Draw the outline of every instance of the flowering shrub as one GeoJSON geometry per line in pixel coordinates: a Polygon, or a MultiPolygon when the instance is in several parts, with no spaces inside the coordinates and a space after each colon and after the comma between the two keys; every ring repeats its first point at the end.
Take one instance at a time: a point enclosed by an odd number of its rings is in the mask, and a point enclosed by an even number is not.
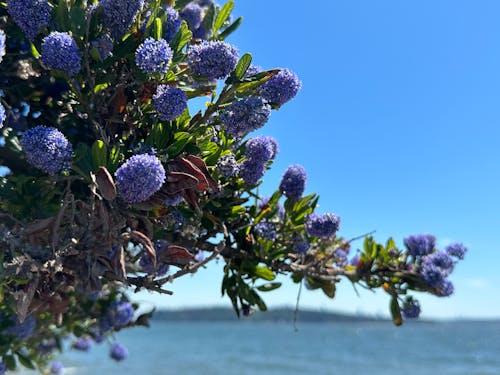
{"type": "MultiPolygon", "coordinates": [[[[263,70],[251,64],[252,58],[224,40],[241,24],[241,17],[231,21],[232,0],[221,6],[209,1],[108,0],[84,1],[8,0],[0,5],[0,129],[1,133],[0,164],[9,169],[0,179],[0,374],[21,365],[60,374],[62,366],[52,358],[68,339],[74,350],[87,350],[120,329],[147,323],[148,314],[137,317],[137,306],[130,303],[126,294],[145,289],[168,295],[172,293],[163,286],[218,258],[225,263],[221,291],[228,296],[237,314],[249,315],[253,309],[267,310],[261,294],[281,287],[275,275],[289,273],[294,283],[303,283],[310,289],[319,289],[333,299],[337,283],[344,279],[371,289],[382,288],[390,295],[393,322],[399,326],[404,318],[417,318],[422,308],[411,294],[412,290],[446,297],[454,291],[449,276],[467,249],[459,243],[440,251],[432,235],[410,235],[399,248],[391,238],[383,245],[366,236],[361,252],[351,254],[352,241],[339,236],[340,218],[333,213],[317,214],[318,195],[304,195],[307,173],[301,165],[290,165],[271,197],[259,197],[257,187],[279,151],[275,138],[249,134],[264,126],[272,112],[292,100],[302,87],[298,76],[288,69],[263,70]],[[207,107],[194,113],[189,100],[206,95],[207,107]]],[[[127,358],[128,350],[115,341],[109,348],[110,357],[119,362],[127,358]]]]}

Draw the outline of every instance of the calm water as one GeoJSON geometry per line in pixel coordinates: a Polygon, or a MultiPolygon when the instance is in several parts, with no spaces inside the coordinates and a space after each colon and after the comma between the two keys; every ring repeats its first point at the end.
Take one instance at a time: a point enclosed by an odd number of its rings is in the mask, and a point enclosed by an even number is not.
{"type": "Polygon", "coordinates": [[[388,323],[361,323],[331,324],[299,323],[299,331],[295,333],[292,324],[263,322],[230,322],[226,323],[198,322],[169,323],[156,321],[151,328],[137,328],[118,334],[117,339],[129,348],[130,356],[125,362],[117,363],[107,358],[106,342],[92,349],[90,353],[68,352],[61,358],[66,368],[64,374],[104,374],[109,375],[140,374],[204,374],[272,374],[276,375],[303,374],[370,374],[399,375],[403,374],[442,375],[500,375],[500,323],[430,323],[410,324],[397,328],[388,323]]]}

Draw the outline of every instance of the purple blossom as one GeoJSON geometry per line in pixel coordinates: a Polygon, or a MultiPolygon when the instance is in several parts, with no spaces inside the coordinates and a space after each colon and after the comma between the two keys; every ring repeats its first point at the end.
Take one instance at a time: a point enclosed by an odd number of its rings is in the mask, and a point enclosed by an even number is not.
{"type": "MultiPolygon", "coordinates": [[[[5,55],[6,51],[5,52],[6,42],[6,36],[3,30],[0,30],[0,61],[1,63],[4,55],[5,55]]],[[[0,126],[1,128],[1,124],[0,122],[0,126]]]]}
{"type": "Polygon", "coordinates": [[[28,316],[24,321],[20,322],[19,318],[16,315],[14,318],[14,325],[7,328],[2,332],[6,334],[15,336],[18,340],[25,340],[31,337],[35,330],[36,324],[36,320],[32,316],[28,316]]]}
{"type": "Polygon", "coordinates": [[[44,340],[43,339],[40,343],[38,349],[40,353],[44,354],[48,354],[52,352],[57,346],[57,342],[54,337],[50,339],[44,340]]]}
{"type": "Polygon", "coordinates": [[[249,139],[246,144],[246,149],[245,154],[246,158],[255,162],[261,164],[267,163],[275,154],[277,146],[277,142],[274,138],[265,136],[260,136],[249,139]]]}
{"type": "Polygon", "coordinates": [[[276,224],[271,222],[265,221],[261,221],[255,225],[253,229],[255,234],[259,237],[263,238],[263,239],[272,241],[276,238],[277,232],[276,224]]]}
{"type": "Polygon", "coordinates": [[[73,156],[73,150],[71,145],[65,136],[58,130],[52,127],[39,126],[29,129],[25,132],[20,141],[22,147],[26,155],[28,162],[35,167],[42,170],[51,175],[55,174],[62,170],[68,170],[73,156]]]}
{"type": "Polygon", "coordinates": [[[179,194],[172,197],[170,197],[164,198],[164,199],[163,203],[167,206],[176,206],[180,204],[183,200],[183,196],[180,194],[179,194]]]}
{"type": "Polygon", "coordinates": [[[414,257],[427,255],[433,252],[435,247],[435,237],[429,234],[418,234],[416,235],[412,235],[404,239],[404,243],[407,249],[408,249],[408,253],[414,257]]]}
{"type": "Polygon", "coordinates": [[[170,7],[164,7],[165,15],[165,21],[163,25],[163,35],[164,39],[170,42],[179,30],[182,22],[182,20],[178,12],[174,8],[170,7]]]}
{"type": "Polygon", "coordinates": [[[100,60],[102,61],[106,59],[107,58],[112,56],[113,44],[113,40],[107,33],[91,42],[91,47],[92,49],[96,49],[99,55],[100,60]]]}
{"type": "Polygon", "coordinates": [[[0,362],[0,375],[5,375],[7,370],[7,366],[6,366],[5,362],[1,361],[3,362],[0,362]]]}
{"type": "Polygon", "coordinates": [[[72,344],[72,348],[79,351],[89,351],[92,345],[92,341],[90,338],[86,337],[78,337],[72,344]]]}
{"type": "Polygon", "coordinates": [[[203,8],[199,5],[194,2],[190,2],[181,10],[180,15],[187,23],[191,31],[193,31],[200,27],[203,19],[203,8]]]}
{"type": "Polygon", "coordinates": [[[328,213],[320,215],[316,214],[312,214],[307,217],[305,225],[305,228],[308,235],[323,238],[333,237],[338,230],[340,223],[340,218],[332,213],[328,213]]]}
{"type": "Polygon", "coordinates": [[[54,69],[62,71],[68,75],[72,76],[79,72],[81,67],[81,52],[72,36],[64,32],[51,32],[48,36],[44,38],[41,49],[42,61],[45,66],[50,69],[54,69]]]}
{"type": "Polygon", "coordinates": [[[360,255],[358,254],[356,254],[349,262],[350,265],[353,266],[357,266],[357,263],[358,265],[360,259],[360,255]]]}
{"type": "Polygon", "coordinates": [[[128,203],[133,203],[145,201],[161,188],[166,178],[164,167],[156,156],[145,154],[133,156],[124,163],[115,173],[118,190],[123,199],[128,203]]]}
{"type": "Polygon", "coordinates": [[[420,268],[421,277],[424,282],[429,288],[434,289],[439,287],[444,281],[448,274],[448,272],[442,268],[431,263],[423,263],[421,269],[420,268]]]}
{"type": "Polygon", "coordinates": [[[421,312],[421,309],[419,301],[410,297],[405,300],[405,301],[403,305],[402,312],[405,319],[415,319],[419,317],[421,312]]]}
{"type": "Polygon", "coordinates": [[[47,0],[7,0],[7,8],[10,14],[16,23],[31,41],[45,28],[48,26],[51,16],[51,9],[47,0]]]}
{"type": "Polygon", "coordinates": [[[283,176],[279,186],[280,191],[285,194],[287,198],[294,200],[300,199],[305,189],[305,185],[307,174],[305,168],[300,165],[290,165],[286,170],[283,176]]]}
{"type": "Polygon", "coordinates": [[[118,343],[114,343],[111,345],[110,352],[110,357],[115,360],[117,361],[121,361],[127,358],[128,356],[128,351],[126,347],[118,343]]]}
{"type": "Polygon", "coordinates": [[[242,138],[247,134],[263,126],[268,121],[271,111],[270,105],[260,97],[246,97],[235,101],[223,110],[220,115],[221,122],[225,125],[227,133],[233,137],[242,138]]]}
{"type": "Polygon", "coordinates": [[[169,68],[169,64],[173,56],[173,52],[165,39],[156,40],[153,38],[149,37],[137,48],[135,60],[140,70],[146,73],[166,73],[169,68]]]}
{"type": "Polygon", "coordinates": [[[192,31],[193,35],[193,38],[201,39],[205,40],[208,38],[208,34],[206,29],[204,25],[202,23],[198,28],[192,31]]]}
{"type": "Polygon", "coordinates": [[[437,267],[441,268],[446,275],[450,274],[453,270],[454,266],[454,262],[448,253],[441,251],[436,251],[431,254],[427,255],[422,258],[423,266],[424,267],[427,265],[433,265],[437,267]]]}
{"type": "Polygon", "coordinates": [[[205,41],[200,44],[189,47],[187,54],[187,62],[190,70],[193,75],[207,80],[222,79],[228,76],[234,69],[238,61],[238,50],[232,45],[222,41],[205,41]]]}
{"type": "Polygon", "coordinates": [[[251,160],[245,160],[239,167],[240,171],[239,173],[241,178],[249,185],[254,185],[264,176],[266,169],[265,164],[258,163],[251,160]]]}
{"type": "MultiPolygon", "coordinates": [[[[157,276],[162,276],[168,273],[169,269],[169,265],[157,262],[156,271],[153,267],[153,263],[150,256],[149,256],[144,252],[139,260],[139,264],[143,271],[149,274],[153,274],[153,273],[157,276]]],[[[162,240],[157,240],[153,242],[157,260],[161,258],[162,253],[167,249],[170,244],[166,241],[162,240]]]]}
{"type": "Polygon", "coordinates": [[[129,30],[137,15],[141,9],[144,3],[144,0],[100,0],[99,4],[102,9],[102,18],[104,25],[111,31],[111,36],[115,39],[121,39],[129,30]]]}
{"type": "Polygon", "coordinates": [[[457,258],[463,261],[466,251],[467,253],[467,249],[463,244],[459,243],[455,243],[448,245],[445,250],[449,255],[457,258]]]}
{"type": "Polygon", "coordinates": [[[99,321],[99,328],[101,332],[105,332],[110,330],[116,327],[121,327],[125,326],[133,320],[134,314],[134,310],[132,305],[127,301],[121,301],[117,302],[113,302],[106,313],[99,321]]]}
{"type": "Polygon", "coordinates": [[[283,69],[267,81],[259,88],[260,95],[269,102],[274,103],[280,106],[287,102],[296,96],[302,85],[296,74],[287,69],[283,69]]]}
{"type": "Polygon", "coordinates": [[[50,369],[49,367],[50,374],[54,375],[58,375],[62,373],[63,369],[63,366],[61,362],[57,361],[50,363],[50,369]]]}
{"type": "Polygon", "coordinates": [[[226,178],[230,178],[238,174],[240,169],[239,165],[236,160],[233,154],[226,154],[228,155],[223,155],[218,161],[216,165],[216,167],[222,175],[226,178]]]}
{"type": "Polygon", "coordinates": [[[187,103],[188,99],[186,94],[181,88],[164,85],[159,85],[156,92],[153,96],[153,105],[159,116],[162,121],[171,121],[182,115],[187,107],[187,103]]]}
{"type": "Polygon", "coordinates": [[[439,297],[447,297],[452,295],[454,291],[454,287],[451,281],[445,279],[438,285],[436,287],[437,292],[439,297]]]}
{"type": "Polygon", "coordinates": [[[293,247],[298,254],[305,254],[308,250],[310,247],[310,243],[301,235],[294,235],[293,238],[293,247]]]}

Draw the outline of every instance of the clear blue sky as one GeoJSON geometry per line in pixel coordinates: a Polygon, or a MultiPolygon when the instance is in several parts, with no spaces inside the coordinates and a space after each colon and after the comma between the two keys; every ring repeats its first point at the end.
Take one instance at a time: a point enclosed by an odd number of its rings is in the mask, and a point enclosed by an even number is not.
{"type": "MultiPolygon", "coordinates": [[[[500,26],[500,2],[496,0],[469,1],[451,0],[339,0],[310,2],[277,0],[236,0],[235,14],[244,16],[244,23],[230,41],[239,47],[241,53],[251,52],[255,63],[265,68],[288,67],[300,76],[304,87],[297,97],[272,115],[268,125],[255,134],[271,135],[278,139],[281,151],[273,168],[266,176],[263,190],[270,192],[275,189],[286,166],[293,163],[303,164],[308,172],[307,193],[320,193],[320,212],[334,211],[342,217],[341,236],[352,237],[373,230],[377,239],[382,241],[393,235],[400,244],[405,236],[415,233],[434,233],[442,245],[452,241],[463,241],[471,251],[452,276],[456,291],[452,298],[422,297],[423,317],[500,317],[500,300],[495,289],[500,283],[500,248],[497,234],[500,227],[500,26]]],[[[229,301],[220,299],[220,264],[169,285],[176,295],[153,300],[159,305],[170,307],[223,304],[229,305],[229,301]]],[[[304,292],[300,306],[354,312],[387,313],[388,297],[382,293],[362,292],[359,299],[347,281],[338,286],[338,298],[330,301],[319,292],[304,292]]],[[[264,296],[270,306],[294,304],[298,286],[286,279],[285,287],[264,296]]]]}

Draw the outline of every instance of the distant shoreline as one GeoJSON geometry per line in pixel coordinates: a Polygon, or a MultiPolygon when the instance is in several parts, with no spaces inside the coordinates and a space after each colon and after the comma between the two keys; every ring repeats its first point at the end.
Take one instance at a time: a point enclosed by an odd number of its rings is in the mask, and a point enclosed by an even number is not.
{"type": "MultiPolygon", "coordinates": [[[[271,309],[265,312],[256,311],[248,317],[241,317],[240,320],[232,309],[223,307],[208,307],[204,308],[190,308],[170,310],[165,309],[157,310],[153,316],[153,320],[158,321],[188,321],[192,322],[201,321],[225,322],[236,321],[265,322],[293,322],[294,316],[294,309],[285,307],[271,309]]],[[[375,322],[390,322],[390,318],[364,315],[359,315],[320,311],[305,309],[300,309],[296,321],[304,323],[310,322],[323,323],[375,322]]],[[[407,321],[413,323],[451,323],[456,322],[465,323],[500,323],[500,319],[480,319],[461,318],[445,320],[440,319],[407,321]]]]}

